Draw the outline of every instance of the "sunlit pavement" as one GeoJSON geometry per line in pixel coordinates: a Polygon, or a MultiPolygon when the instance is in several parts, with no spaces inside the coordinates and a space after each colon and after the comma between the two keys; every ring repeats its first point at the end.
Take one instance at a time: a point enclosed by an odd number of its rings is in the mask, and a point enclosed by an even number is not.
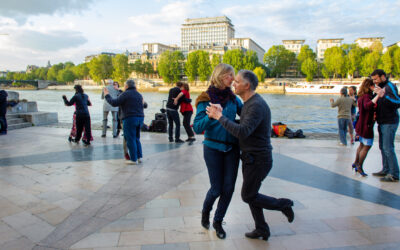
{"type": "MultiPolygon", "coordinates": [[[[69,129],[45,127],[34,127],[9,131],[8,135],[0,137],[0,249],[185,249],[391,249],[400,249],[400,183],[382,183],[370,173],[380,170],[381,160],[377,139],[367,158],[364,167],[369,176],[362,177],[351,170],[357,145],[341,147],[336,140],[273,139],[274,167],[262,186],[261,193],[277,197],[287,197],[294,200],[295,221],[290,224],[281,212],[273,211],[264,211],[272,233],[268,241],[245,239],[244,233],[253,229],[254,225],[248,206],[241,201],[240,192],[242,177],[239,170],[235,193],[225,219],[226,240],[217,239],[214,229],[204,230],[200,224],[202,202],[209,187],[209,181],[203,157],[202,136],[197,136],[197,141],[191,145],[168,143],[166,134],[142,133],[144,161],[141,165],[126,165],[122,151],[122,138],[113,139],[109,133],[107,138],[100,138],[100,131],[94,131],[94,141],[90,147],[67,142],[69,129]]],[[[396,144],[398,154],[400,145],[396,144]]]]}

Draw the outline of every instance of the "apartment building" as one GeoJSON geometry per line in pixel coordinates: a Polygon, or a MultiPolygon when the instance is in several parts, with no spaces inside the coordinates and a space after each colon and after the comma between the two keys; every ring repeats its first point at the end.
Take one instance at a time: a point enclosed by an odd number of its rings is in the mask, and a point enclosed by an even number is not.
{"type": "Polygon", "coordinates": [[[378,42],[382,43],[384,38],[385,37],[372,37],[368,38],[359,38],[355,40],[355,42],[359,47],[364,48],[370,48],[373,43],[378,42]]]}
{"type": "Polygon", "coordinates": [[[288,50],[294,52],[297,56],[300,53],[301,49],[305,42],[305,40],[282,40],[284,47],[288,50]]]}
{"type": "Polygon", "coordinates": [[[319,39],[317,42],[317,57],[318,61],[323,61],[325,52],[328,48],[335,47],[335,46],[340,47],[342,43],[343,39],[344,38],[336,38],[332,39],[319,39]]]}

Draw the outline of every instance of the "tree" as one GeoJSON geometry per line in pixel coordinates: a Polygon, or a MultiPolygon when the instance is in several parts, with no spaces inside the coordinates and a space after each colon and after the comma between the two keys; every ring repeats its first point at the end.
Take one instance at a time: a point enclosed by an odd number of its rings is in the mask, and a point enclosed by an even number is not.
{"type": "Polygon", "coordinates": [[[399,48],[397,45],[391,47],[382,55],[380,63],[379,68],[382,68],[388,75],[390,74],[394,75],[394,61],[393,59],[395,51],[399,48]]]}
{"type": "Polygon", "coordinates": [[[183,64],[184,56],[181,51],[176,51],[172,52],[168,50],[166,51],[165,51],[161,54],[159,63],[158,68],[159,73],[165,82],[169,84],[175,82],[179,80],[183,70],[183,64]]]}
{"type": "Polygon", "coordinates": [[[137,75],[142,74],[144,74],[144,66],[141,61],[142,60],[138,59],[132,64],[130,64],[131,70],[132,71],[134,71],[137,75]]]}
{"type": "Polygon", "coordinates": [[[111,78],[113,70],[112,60],[110,56],[106,55],[99,55],[101,56],[95,57],[88,63],[89,71],[89,73],[91,77],[94,81],[99,83],[99,82],[103,81],[103,85],[105,79],[111,78]]]}
{"type": "Polygon", "coordinates": [[[197,79],[196,78],[198,75],[199,57],[197,51],[194,51],[190,53],[189,52],[185,66],[185,73],[188,78],[189,82],[193,82],[197,79]]]}
{"type": "Polygon", "coordinates": [[[369,76],[374,70],[378,68],[379,63],[380,59],[380,56],[379,52],[378,52],[374,51],[376,52],[371,52],[367,54],[364,56],[361,64],[362,66],[361,72],[362,76],[369,76]]]}
{"type": "Polygon", "coordinates": [[[253,70],[254,74],[256,74],[257,77],[259,82],[264,82],[266,75],[266,74],[265,70],[261,67],[257,67],[253,70]]]}
{"type": "Polygon", "coordinates": [[[77,78],[78,79],[87,79],[89,76],[89,70],[88,63],[82,63],[72,68],[72,70],[77,78]]]}
{"type": "Polygon", "coordinates": [[[295,58],[295,53],[292,52],[288,50],[282,45],[273,45],[264,56],[264,61],[267,65],[270,70],[271,70],[271,74],[276,76],[277,77],[278,77],[287,70],[290,65],[294,62],[295,58]]]}
{"type": "Polygon", "coordinates": [[[318,68],[318,64],[317,63],[314,59],[310,58],[308,58],[304,60],[301,67],[301,71],[306,75],[306,79],[309,83],[310,82],[313,80],[314,76],[316,73],[318,68]]]}
{"type": "Polygon", "coordinates": [[[59,82],[73,82],[76,78],[76,77],[73,72],[70,66],[69,68],[58,71],[57,80],[59,82]]]}
{"type": "Polygon", "coordinates": [[[373,42],[371,46],[368,48],[372,51],[370,52],[376,52],[380,54],[382,52],[383,48],[383,46],[381,42],[377,41],[376,41],[374,42],[373,42]]]}
{"type": "Polygon", "coordinates": [[[146,76],[147,75],[155,73],[155,71],[152,64],[149,62],[147,61],[142,64],[143,72],[146,76]]]}
{"type": "Polygon", "coordinates": [[[258,59],[257,53],[254,51],[250,50],[245,53],[244,58],[243,69],[251,70],[251,71],[255,69],[258,65],[259,64],[258,59]]]}
{"type": "Polygon", "coordinates": [[[297,57],[297,62],[298,70],[301,70],[302,63],[307,59],[310,58],[314,60],[316,59],[316,55],[313,51],[309,46],[310,45],[304,45],[303,47],[302,45],[300,52],[297,57]]]}
{"type": "Polygon", "coordinates": [[[217,54],[213,54],[212,57],[211,64],[212,72],[216,66],[221,63],[221,55],[217,54]]]}
{"type": "Polygon", "coordinates": [[[354,77],[355,72],[360,72],[362,59],[365,53],[365,50],[357,46],[356,46],[350,50],[347,55],[347,73],[354,77]]]}
{"type": "Polygon", "coordinates": [[[202,81],[206,81],[209,77],[211,74],[211,66],[209,54],[208,52],[199,50],[201,51],[198,51],[198,70],[199,80],[202,81]]]}
{"type": "Polygon", "coordinates": [[[393,73],[396,77],[400,78],[400,48],[396,46],[395,50],[393,52],[393,73]]]}
{"type": "Polygon", "coordinates": [[[346,73],[346,66],[345,53],[342,48],[336,46],[327,49],[324,54],[324,63],[328,72],[333,75],[335,79],[339,74],[343,77],[346,73]]]}
{"type": "Polygon", "coordinates": [[[58,72],[59,71],[63,69],[64,68],[64,64],[62,63],[61,63],[53,65],[48,71],[47,74],[47,79],[50,80],[55,81],[57,80],[58,72]]]}
{"type": "Polygon", "coordinates": [[[322,75],[325,79],[328,79],[329,78],[330,74],[325,64],[324,63],[320,63],[319,68],[322,75]]]}
{"type": "Polygon", "coordinates": [[[228,50],[223,56],[223,63],[228,64],[230,64],[234,69],[236,73],[241,69],[243,68],[243,63],[244,53],[239,49],[235,49],[233,50],[228,50]]]}
{"type": "Polygon", "coordinates": [[[113,69],[112,78],[115,80],[121,83],[123,83],[128,79],[129,75],[131,72],[129,68],[128,62],[128,58],[126,55],[122,54],[117,54],[116,56],[112,58],[112,64],[114,71],[113,69]]]}

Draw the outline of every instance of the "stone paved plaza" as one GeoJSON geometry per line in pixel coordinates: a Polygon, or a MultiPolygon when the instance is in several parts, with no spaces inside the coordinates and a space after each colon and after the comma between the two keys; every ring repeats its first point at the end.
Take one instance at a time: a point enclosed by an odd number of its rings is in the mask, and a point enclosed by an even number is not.
{"type": "MultiPolygon", "coordinates": [[[[268,195],[294,199],[295,220],[290,225],[279,211],[264,211],[273,235],[267,241],[245,239],[244,233],[253,229],[254,225],[248,206],[242,202],[240,195],[242,177],[239,170],[235,193],[225,219],[226,240],[216,238],[214,229],[204,230],[200,224],[202,202],[209,185],[208,177],[203,157],[202,136],[197,136],[197,141],[191,145],[168,143],[166,134],[142,133],[144,161],[141,165],[125,165],[123,158],[121,138],[100,138],[100,131],[94,131],[94,143],[89,147],[66,142],[69,129],[48,127],[33,127],[9,131],[8,135],[0,137],[0,249],[97,249],[145,250],[250,249],[400,249],[400,183],[383,183],[371,175],[365,178],[352,172],[351,165],[357,146],[340,147],[336,140],[272,139],[274,150],[274,167],[262,186],[261,192],[268,195]]],[[[368,174],[380,170],[381,162],[380,152],[376,142],[369,154],[364,167],[368,174]]],[[[397,153],[400,152],[400,145],[396,143],[397,153]]]]}

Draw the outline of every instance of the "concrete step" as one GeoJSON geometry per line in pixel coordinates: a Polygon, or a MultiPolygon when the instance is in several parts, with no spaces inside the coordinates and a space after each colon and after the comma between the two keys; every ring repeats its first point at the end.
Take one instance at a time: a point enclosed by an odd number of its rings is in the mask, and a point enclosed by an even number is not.
{"type": "Polygon", "coordinates": [[[32,125],[33,124],[28,122],[25,122],[21,123],[8,125],[8,130],[20,129],[22,128],[31,127],[32,125]]]}
{"type": "Polygon", "coordinates": [[[6,118],[7,120],[15,118],[20,118],[18,114],[6,114],[6,118]]]}
{"type": "Polygon", "coordinates": [[[7,117],[7,124],[10,125],[22,123],[24,123],[27,121],[23,118],[11,118],[7,117]]]}

